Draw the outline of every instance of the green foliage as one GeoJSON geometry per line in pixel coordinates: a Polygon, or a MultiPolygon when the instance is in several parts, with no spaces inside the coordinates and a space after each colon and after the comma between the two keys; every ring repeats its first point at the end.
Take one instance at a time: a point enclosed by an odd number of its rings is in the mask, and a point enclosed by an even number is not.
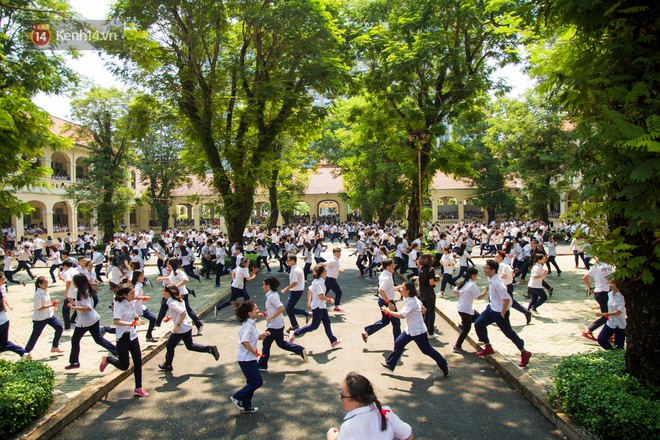
{"type": "Polygon", "coordinates": [[[50,367],[41,363],[23,360],[16,362],[12,362],[0,359],[0,438],[7,438],[19,431],[46,411],[53,399],[54,373],[50,367]]]}
{"type": "Polygon", "coordinates": [[[592,433],[602,439],[635,440],[654,439],[660,437],[660,389],[644,386],[634,377],[626,373],[624,350],[607,350],[569,356],[561,361],[555,372],[554,389],[548,396],[551,402],[556,405],[592,433]]]}

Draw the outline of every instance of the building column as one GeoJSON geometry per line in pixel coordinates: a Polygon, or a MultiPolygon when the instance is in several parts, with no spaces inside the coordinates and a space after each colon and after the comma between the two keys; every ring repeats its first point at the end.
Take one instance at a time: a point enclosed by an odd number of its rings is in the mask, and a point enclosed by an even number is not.
{"type": "Polygon", "coordinates": [[[339,215],[339,219],[342,223],[347,221],[348,209],[348,205],[345,203],[342,204],[338,203],[340,212],[339,215]]]}
{"type": "Polygon", "coordinates": [[[15,241],[17,245],[18,243],[18,239],[19,241],[22,236],[24,236],[24,219],[22,214],[18,214],[20,215],[15,215],[11,216],[11,221],[13,225],[16,232],[16,236],[15,241]]]}
{"type": "Polygon", "coordinates": [[[45,220],[44,225],[47,231],[47,235],[50,235],[55,240],[54,231],[53,213],[52,206],[50,210],[46,209],[44,212],[45,220]]]}
{"type": "Polygon", "coordinates": [[[458,200],[458,221],[460,222],[464,221],[465,201],[463,200],[458,200]]]}
{"type": "Polygon", "coordinates": [[[130,232],[130,212],[125,212],[123,215],[123,224],[124,222],[126,232],[130,232]]]}
{"type": "Polygon", "coordinates": [[[432,208],[432,222],[436,222],[438,218],[438,202],[436,198],[432,198],[431,200],[432,208]]]}
{"type": "Polygon", "coordinates": [[[568,193],[565,192],[560,195],[560,215],[564,215],[568,212],[569,206],[568,193]]]}
{"type": "MultiPolygon", "coordinates": [[[[71,163],[70,164],[70,178],[71,178],[70,182],[76,182],[77,178],[75,171],[76,170],[75,159],[75,155],[73,155],[70,159],[71,163]]],[[[76,227],[77,229],[77,224],[76,227]]]]}
{"type": "Polygon", "coordinates": [[[78,235],[78,215],[77,210],[72,208],[71,210],[71,214],[69,222],[70,223],[69,228],[69,229],[71,233],[72,239],[77,239],[78,235]]]}
{"type": "Polygon", "coordinates": [[[170,216],[168,222],[168,226],[169,228],[173,228],[175,227],[175,223],[177,216],[177,212],[176,205],[173,205],[169,207],[170,212],[170,216]]]}
{"type": "Polygon", "coordinates": [[[201,229],[200,228],[201,222],[200,223],[201,211],[201,205],[197,204],[196,205],[192,205],[192,207],[190,211],[193,217],[193,227],[197,230],[201,229]]]}
{"type": "Polygon", "coordinates": [[[97,215],[96,211],[92,211],[92,213],[90,219],[90,233],[97,236],[97,238],[100,237],[101,234],[100,234],[97,222],[97,215]]]}

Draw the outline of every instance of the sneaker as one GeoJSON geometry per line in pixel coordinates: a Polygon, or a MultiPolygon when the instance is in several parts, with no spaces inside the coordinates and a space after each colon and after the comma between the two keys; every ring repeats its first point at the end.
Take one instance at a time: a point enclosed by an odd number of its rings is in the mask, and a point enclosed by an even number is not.
{"type": "Polygon", "coordinates": [[[391,372],[395,371],[386,363],[381,363],[381,366],[385,368],[391,372]]]}
{"type": "Polygon", "coordinates": [[[491,345],[486,345],[483,349],[477,352],[477,356],[482,356],[494,354],[495,352],[491,345]]]}
{"type": "Polygon", "coordinates": [[[295,331],[292,331],[289,336],[288,341],[289,343],[293,343],[295,341],[296,337],[295,331]]]}
{"type": "Polygon", "coordinates": [[[519,366],[523,367],[527,366],[531,357],[532,357],[532,353],[526,350],[521,353],[521,360],[519,366]]]}
{"type": "Polygon", "coordinates": [[[299,326],[292,326],[288,328],[287,331],[289,333],[293,332],[299,328],[299,326]]]}
{"type": "Polygon", "coordinates": [[[146,337],[146,341],[151,343],[155,343],[158,342],[158,339],[152,337],[148,337],[147,339],[146,337]]]}
{"type": "Polygon", "coordinates": [[[254,413],[258,412],[258,407],[251,407],[249,408],[245,408],[239,412],[242,414],[249,413],[254,413]]]}
{"type": "Polygon", "coordinates": [[[596,336],[595,338],[591,331],[583,331],[581,334],[581,336],[594,341],[598,341],[597,340],[596,336]]]}
{"type": "Polygon", "coordinates": [[[536,308],[532,308],[531,310],[530,308],[530,311],[536,314],[539,314],[538,310],[536,308]]]}
{"type": "Polygon", "coordinates": [[[364,342],[367,343],[368,337],[369,336],[367,332],[362,332],[361,335],[364,342]]]}
{"type": "Polygon", "coordinates": [[[62,350],[58,347],[54,347],[49,351],[52,353],[57,353],[59,354],[64,353],[64,350],[62,350]]]}
{"type": "Polygon", "coordinates": [[[217,362],[219,360],[220,356],[217,346],[213,345],[215,346],[211,346],[211,353],[217,362]]]}
{"type": "Polygon", "coordinates": [[[173,367],[171,365],[167,365],[163,363],[162,364],[158,364],[159,369],[165,371],[173,371],[173,367]]]}
{"type": "Polygon", "coordinates": [[[342,340],[340,339],[336,339],[335,341],[331,343],[331,347],[334,348],[341,344],[342,342],[342,340]]]}
{"type": "Polygon", "coordinates": [[[554,290],[554,288],[550,287],[548,290],[549,294],[550,299],[551,298],[553,294],[554,290]]]}
{"type": "Polygon", "coordinates": [[[334,307],[333,311],[339,313],[344,313],[345,311],[345,310],[339,307],[334,307]]]}
{"type": "MultiPolygon", "coordinates": [[[[308,324],[312,317],[313,316],[312,313],[308,312],[306,314],[306,325],[308,324]]],[[[298,328],[296,325],[296,329],[298,328]]]]}
{"type": "Polygon", "coordinates": [[[448,365],[443,369],[442,368],[443,376],[444,378],[448,377],[450,373],[450,369],[448,365]]]}
{"type": "Polygon", "coordinates": [[[195,335],[199,336],[202,335],[203,324],[200,324],[198,328],[197,329],[197,334],[195,335]]]}
{"type": "Polygon", "coordinates": [[[189,289],[188,293],[189,291],[189,295],[190,294],[194,297],[196,297],[196,293],[195,290],[191,289],[189,289]]]}
{"type": "Polygon", "coordinates": [[[134,395],[138,396],[139,397],[149,397],[149,393],[147,393],[143,388],[139,388],[134,390],[134,395]]]}
{"type": "Polygon", "coordinates": [[[244,408],[242,402],[237,399],[233,396],[230,396],[231,401],[233,402],[235,406],[240,410],[238,411],[244,411],[244,408]]]}
{"type": "Polygon", "coordinates": [[[100,372],[104,372],[104,371],[108,365],[108,364],[107,360],[108,356],[102,356],[102,359],[99,368],[100,372]]]}
{"type": "Polygon", "coordinates": [[[303,357],[304,362],[308,362],[309,360],[309,356],[306,350],[304,348],[301,354],[302,359],[303,357]]]}
{"type": "Polygon", "coordinates": [[[30,353],[28,352],[27,352],[22,355],[22,359],[28,360],[32,360],[32,357],[30,353]]]}
{"type": "Polygon", "coordinates": [[[461,354],[465,354],[468,352],[460,347],[458,347],[454,346],[452,352],[453,350],[453,353],[461,354]]]}
{"type": "Polygon", "coordinates": [[[80,368],[80,363],[72,363],[64,367],[65,370],[69,370],[76,369],[80,368]]]}
{"type": "Polygon", "coordinates": [[[525,315],[526,319],[526,325],[529,325],[531,322],[532,318],[532,314],[531,312],[527,312],[525,315]]]}
{"type": "Polygon", "coordinates": [[[560,277],[561,276],[561,272],[558,272],[557,275],[557,277],[560,277]]]}
{"type": "Polygon", "coordinates": [[[440,336],[434,333],[428,335],[428,339],[436,339],[440,336]]]}
{"type": "Polygon", "coordinates": [[[265,367],[259,366],[259,371],[262,372],[266,372],[269,370],[265,367]]]}

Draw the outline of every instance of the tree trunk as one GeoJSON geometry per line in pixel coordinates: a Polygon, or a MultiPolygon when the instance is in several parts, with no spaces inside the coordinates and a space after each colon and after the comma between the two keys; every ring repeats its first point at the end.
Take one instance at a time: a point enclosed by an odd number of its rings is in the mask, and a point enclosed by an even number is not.
{"type": "Polygon", "coordinates": [[[394,208],[388,207],[382,207],[379,209],[377,209],[376,213],[378,218],[378,222],[381,228],[385,228],[385,225],[394,210],[394,208]]]}
{"type": "Polygon", "coordinates": [[[244,230],[250,219],[252,208],[254,201],[254,185],[244,185],[239,187],[237,186],[234,192],[222,195],[223,201],[225,207],[224,216],[227,227],[230,243],[237,242],[242,245],[243,234],[244,230]]]}
{"type": "Polygon", "coordinates": [[[103,234],[103,241],[106,243],[113,240],[115,231],[114,212],[112,201],[113,195],[113,191],[107,188],[102,198],[102,202],[98,210],[98,224],[103,234]]]}
{"type": "Polygon", "coordinates": [[[166,231],[169,226],[169,220],[170,216],[169,207],[167,203],[163,201],[156,201],[154,203],[156,210],[157,216],[161,226],[161,232],[166,231]]]}
{"type": "Polygon", "coordinates": [[[269,193],[269,201],[271,209],[270,212],[270,216],[268,225],[269,231],[277,227],[277,223],[279,214],[277,183],[279,174],[279,169],[276,167],[272,170],[270,184],[268,189],[269,193]]]}
{"type": "Polygon", "coordinates": [[[494,206],[490,206],[486,208],[487,214],[487,224],[489,224],[496,219],[496,209],[494,206]]]}
{"type": "Polygon", "coordinates": [[[417,237],[417,236],[420,231],[420,224],[419,202],[419,198],[418,185],[414,184],[416,185],[412,185],[411,196],[408,207],[408,224],[407,233],[410,240],[412,240],[417,237]]]}

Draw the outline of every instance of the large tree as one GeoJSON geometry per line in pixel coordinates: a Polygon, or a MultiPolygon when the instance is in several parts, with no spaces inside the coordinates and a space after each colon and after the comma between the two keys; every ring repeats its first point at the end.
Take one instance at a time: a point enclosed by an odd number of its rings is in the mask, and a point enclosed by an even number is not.
{"type": "Polygon", "coordinates": [[[0,3],[0,170],[0,205],[3,209],[0,216],[4,221],[12,215],[28,214],[32,209],[28,204],[21,201],[14,194],[21,188],[46,186],[43,178],[49,176],[53,171],[44,166],[35,166],[36,162],[43,154],[43,148],[47,146],[54,150],[65,148],[70,142],[52,134],[49,129],[52,123],[48,115],[30,101],[39,92],[60,93],[76,83],[76,75],[65,66],[65,58],[49,50],[38,50],[25,35],[34,20],[46,24],[69,16],[70,10],[68,3],[55,0],[35,2],[24,0],[14,0],[0,3]]]}
{"type": "Polygon", "coordinates": [[[134,119],[129,113],[130,96],[117,88],[92,87],[81,96],[71,101],[73,119],[80,125],[75,127],[77,138],[88,147],[89,154],[84,163],[91,168],[87,179],[75,183],[67,187],[67,196],[74,200],[74,204],[87,203],[94,209],[96,223],[102,231],[104,241],[111,241],[124,214],[133,202],[133,191],[125,185],[128,178],[127,167],[133,155],[133,140],[132,123],[134,119]]]}
{"type": "Polygon", "coordinates": [[[522,100],[502,97],[494,104],[492,113],[489,118],[484,142],[489,149],[494,152],[509,173],[521,180],[523,193],[526,197],[526,208],[530,217],[539,218],[547,222],[549,217],[548,207],[551,201],[559,198],[559,194],[571,182],[570,159],[575,148],[573,131],[567,128],[566,114],[558,105],[543,99],[532,92],[528,92],[522,100]]]}
{"type": "MultiPolygon", "coordinates": [[[[356,27],[356,34],[353,42],[359,57],[360,67],[359,71],[372,104],[388,109],[397,119],[397,127],[405,138],[410,137],[403,154],[414,165],[418,160],[417,150],[421,150],[421,161],[422,192],[426,191],[433,176],[438,169],[450,174],[466,175],[470,159],[463,155],[463,149],[442,142],[450,121],[483,96],[483,92],[493,87],[490,75],[496,66],[515,60],[514,48],[517,36],[498,25],[502,12],[483,0],[356,0],[353,21],[356,27]],[[420,133],[431,137],[426,144],[414,140],[420,133]]],[[[418,206],[419,185],[411,185],[408,213],[408,233],[412,236],[418,232],[421,223],[418,206]]],[[[499,8],[513,8],[507,3],[498,1],[499,8]]],[[[417,182],[417,171],[408,175],[417,182]]]]}
{"type": "Polygon", "coordinates": [[[614,265],[626,303],[628,321],[626,330],[627,336],[626,364],[629,372],[646,383],[660,386],[660,303],[657,296],[660,288],[660,218],[658,214],[660,161],[660,3],[654,0],[619,1],[612,0],[568,1],[544,0],[538,3],[546,37],[532,53],[533,73],[538,77],[544,90],[567,108],[581,138],[577,155],[579,169],[582,174],[581,187],[579,192],[582,221],[591,227],[591,240],[597,258],[614,265]]]}
{"type": "Polygon", "coordinates": [[[137,28],[127,33],[126,51],[121,55],[126,62],[121,70],[126,76],[175,101],[187,119],[190,137],[196,142],[190,148],[204,157],[213,175],[213,185],[223,200],[223,211],[231,241],[239,241],[250,217],[260,169],[265,160],[272,158],[279,138],[301,119],[315,117],[318,113],[312,105],[311,92],[325,93],[340,90],[345,82],[347,72],[337,4],[329,0],[309,1],[302,0],[277,2],[248,0],[220,2],[213,0],[152,1],[120,0],[115,4],[115,16],[134,22],[137,28]]]}

